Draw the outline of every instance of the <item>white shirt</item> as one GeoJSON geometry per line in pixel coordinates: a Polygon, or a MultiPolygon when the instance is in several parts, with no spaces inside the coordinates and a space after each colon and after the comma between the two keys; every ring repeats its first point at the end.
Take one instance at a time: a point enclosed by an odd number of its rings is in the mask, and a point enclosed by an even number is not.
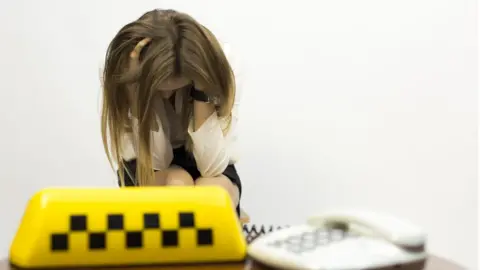
{"type": "MultiPolygon", "coordinates": [[[[193,147],[192,151],[199,171],[203,177],[219,176],[229,164],[233,164],[238,160],[238,155],[236,147],[237,137],[236,130],[238,119],[238,103],[236,103],[233,108],[230,128],[224,136],[223,129],[228,123],[225,118],[218,117],[216,111],[204,122],[200,128],[194,131],[193,126],[193,121],[190,122],[186,135],[191,137],[193,147]]],[[[152,161],[153,169],[158,170],[163,170],[169,167],[173,159],[173,149],[182,145],[172,145],[171,143],[173,136],[167,137],[161,127],[158,131],[151,131],[151,141],[152,161]]],[[[125,135],[123,143],[123,159],[130,160],[137,157],[137,134],[133,133],[129,133],[125,135]]],[[[170,134],[183,134],[180,130],[176,129],[177,125],[172,125],[170,134]]],[[[133,117],[133,130],[137,130],[138,124],[138,120],[133,117]]],[[[177,136],[174,141],[183,141],[177,136]]],[[[157,123],[161,126],[160,120],[157,116],[157,123]]]]}

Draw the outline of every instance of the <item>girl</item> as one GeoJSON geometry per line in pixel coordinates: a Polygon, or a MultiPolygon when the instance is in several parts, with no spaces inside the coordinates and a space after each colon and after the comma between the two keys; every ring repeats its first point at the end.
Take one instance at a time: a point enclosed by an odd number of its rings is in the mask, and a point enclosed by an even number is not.
{"type": "Polygon", "coordinates": [[[241,190],[240,179],[235,168],[236,154],[234,150],[235,137],[234,130],[237,120],[235,104],[235,82],[233,72],[219,43],[211,32],[188,15],[171,10],[153,10],[143,15],[137,20],[126,25],[119,31],[110,44],[106,55],[103,79],[102,137],[105,150],[111,164],[118,165],[119,186],[182,185],[217,185],[227,190],[238,213],[241,190]]]}

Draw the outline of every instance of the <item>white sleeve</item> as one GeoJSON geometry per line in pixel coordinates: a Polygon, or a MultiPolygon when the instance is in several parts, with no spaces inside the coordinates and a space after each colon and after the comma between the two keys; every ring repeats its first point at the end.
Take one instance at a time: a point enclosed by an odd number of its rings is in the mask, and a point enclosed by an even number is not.
{"type": "Polygon", "coordinates": [[[207,177],[213,177],[222,174],[226,167],[230,164],[236,163],[239,157],[237,145],[237,131],[239,108],[240,93],[241,83],[241,75],[238,71],[238,61],[233,56],[230,46],[224,48],[225,52],[236,77],[236,84],[237,88],[234,105],[232,109],[232,116],[227,134],[223,135],[223,129],[229,124],[225,119],[218,117],[216,111],[206,120],[198,130],[194,131],[193,126],[193,121],[191,121],[188,130],[191,139],[193,144],[193,153],[199,170],[202,176],[207,177]]]}
{"type": "Polygon", "coordinates": [[[193,121],[191,121],[188,130],[193,146],[193,153],[199,171],[203,177],[214,177],[220,175],[225,170],[229,163],[230,155],[228,149],[228,144],[226,138],[223,133],[221,121],[214,111],[198,130],[193,131],[193,121]]]}
{"type": "MultiPolygon", "coordinates": [[[[150,145],[152,156],[152,165],[153,169],[161,171],[167,169],[170,165],[173,159],[173,150],[170,141],[166,137],[164,133],[162,128],[160,126],[159,131],[152,131],[150,135],[150,145]]],[[[123,149],[122,158],[127,161],[137,158],[138,151],[137,147],[138,139],[138,134],[128,133],[124,135],[122,143],[123,143],[123,149]]],[[[136,130],[138,129],[138,120],[134,119],[133,122],[133,129],[136,130]]]]}

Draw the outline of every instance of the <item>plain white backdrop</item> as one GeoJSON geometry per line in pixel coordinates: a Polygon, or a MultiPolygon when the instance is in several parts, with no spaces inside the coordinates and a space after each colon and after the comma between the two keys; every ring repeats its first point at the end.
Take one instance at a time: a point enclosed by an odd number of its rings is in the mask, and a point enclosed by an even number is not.
{"type": "Polygon", "coordinates": [[[409,219],[424,227],[429,234],[429,248],[432,252],[476,269],[477,210],[476,155],[477,92],[476,1],[445,0],[361,1],[222,1],[218,0],[122,1],[34,1],[18,0],[0,2],[0,82],[1,161],[0,172],[0,257],[5,257],[26,203],[35,190],[49,186],[113,186],[116,180],[103,152],[99,128],[100,73],[104,54],[108,44],[120,27],[152,8],[174,8],[189,13],[210,28],[221,40],[232,45],[242,94],[241,121],[241,138],[242,158],[238,166],[244,184],[243,205],[255,223],[282,225],[302,222],[307,216],[331,207],[354,206],[389,212],[409,219]]]}

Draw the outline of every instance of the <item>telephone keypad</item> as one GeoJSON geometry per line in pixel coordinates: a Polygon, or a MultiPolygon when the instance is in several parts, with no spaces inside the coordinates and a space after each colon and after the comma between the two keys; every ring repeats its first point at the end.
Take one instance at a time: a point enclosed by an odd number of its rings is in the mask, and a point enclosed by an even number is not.
{"type": "Polygon", "coordinates": [[[349,232],[334,228],[316,228],[316,229],[305,231],[299,234],[289,236],[284,239],[278,240],[268,243],[268,245],[274,248],[280,248],[296,254],[301,254],[306,252],[310,252],[318,248],[331,243],[343,240],[347,238],[355,237],[355,235],[349,232]]]}

